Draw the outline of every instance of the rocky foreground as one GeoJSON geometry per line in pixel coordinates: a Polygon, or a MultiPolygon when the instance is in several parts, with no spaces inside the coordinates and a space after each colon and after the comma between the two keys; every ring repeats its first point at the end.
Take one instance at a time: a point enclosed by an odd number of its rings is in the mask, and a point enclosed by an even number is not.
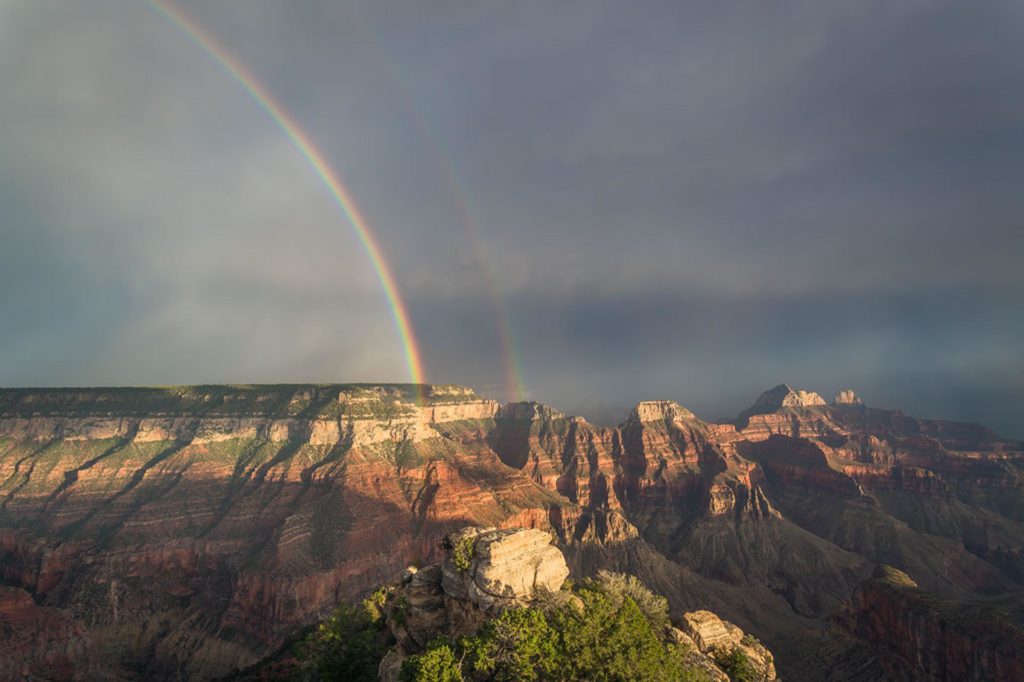
{"type": "Polygon", "coordinates": [[[897,411],[874,409],[846,390],[830,404],[816,394],[780,386],[765,393],[733,422],[710,423],[671,401],[644,402],[617,428],[600,427],[537,403],[497,404],[460,387],[346,386],[329,385],[104,389],[0,390],[0,579],[0,677],[205,679],[251,667],[345,600],[358,599],[379,584],[399,579],[408,565],[440,562],[442,538],[467,526],[540,529],[554,536],[574,580],[608,570],[631,574],[668,599],[673,622],[702,609],[714,612],[769,646],[782,679],[1017,679],[1016,645],[1024,613],[1024,446],[973,424],[913,419],[897,411]],[[894,566],[915,585],[910,593],[879,588],[881,565],[894,566]],[[934,610],[920,610],[921,594],[934,610]]]}
{"type": "MultiPolygon", "coordinates": [[[[550,544],[552,537],[536,529],[497,529],[470,527],[446,536],[442,544],[445,549],[443,561],[420,569],[409,567],[399,584],[389,589],[383,607],[387,628],[394,644],[381,660],[378,676],[382,682],[398,682],[403,663],[412,655],[421,654],[440,638],[450,641],[479,632],[487,623],[509,608],[538,607],[541,602],[557,602],[560,595],[568,602],[579,597],[563,589],[569,570],[561,552],[550,544]]],[[[777,678],[771,653],[755,639],[710,611],[702,610],[683,614],[676,626],[669,623],[660,634],[664,645],[678,647],[685,653],[684,670],[694,672],[693,679],[728,682],[730,678],[719,661],[738,651],[748,661],[758,680],[769,682],[777,678]]],[[[568,608],[582,609],[578,603],[568,608]]]]}

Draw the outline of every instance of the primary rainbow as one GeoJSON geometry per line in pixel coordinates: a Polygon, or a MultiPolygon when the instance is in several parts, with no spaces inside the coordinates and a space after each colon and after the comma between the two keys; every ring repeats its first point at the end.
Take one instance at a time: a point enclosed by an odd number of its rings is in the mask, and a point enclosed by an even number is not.
{"type": "Polygon", "coordinates": [[[411,379],[414,384],[423,384],[424,374],[419,350],[406,307],[391,271],[365,217],[361,213],[349,192],[322,153],[317,150],[309,137],[267,89],[205,29],[181,10],[165,0],[149,0],[150,4],[162,15],[181,30],[220,65],[227,73],[239,83],[282,129],[294,145],[310,164],[326,185],[335,201],[354,229],[371,261],[389,302],[402,342],[411,379]]]}

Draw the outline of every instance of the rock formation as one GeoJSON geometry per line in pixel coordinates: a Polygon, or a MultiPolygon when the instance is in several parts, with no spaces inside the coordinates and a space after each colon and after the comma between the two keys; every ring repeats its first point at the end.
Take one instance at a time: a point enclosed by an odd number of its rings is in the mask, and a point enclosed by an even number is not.
{"type": "Polygon", "coordinates": [[[539,595],[558,591],[570,573],[561,552],[551,544],[552,536],[536,529],[498,529],[482,527],[468,527],[445,536],[442,544],[445,550],[442,562],[421,569],[407,568],[401,584],[389,598],[388,624],[397,643],[384,668],[392,668],[406,655],[422,651],[428,643],[439,637],[455,638],[476,632],[486,620],[508,606],[530,604],[539,595]]]}
{"type": "Polygon", "coordinates": [[[0,587],[0,679],[10,680],[21,679],[39,679],[78,680],[113,679],[98,663],[95,648],[82,626],[61,609],[36,606],[28,592],[17,588],[0,587]]]}
{"type": "Polygon", "coordinates": [[[889,566],[878,566],[872,577],[857,588],[836,619],[840,626],[866,642],[879,655],[891,678],[899,680],[983,680],[995,682],[1009,682],[1024,679],[1024,631],[1007,620],[1005,613],[990,605],[959,606],[943,602],[924,591],[905,573],[889,566]]]}
{"type": "Polygon", "coordinates": [[[827,404],[819,394],[803,390],[796,390],[785,384],[781,384],[762,393],[751,407],[745,413],[750,414],[760,414],[774,412],[782,408],[800,408],[822,406],[827,404]]]}
{"type": "MultiPolygon", "coordinates": [[[[404,658],[423,651],[429,643],[440,637],[452,640],[475,633],[491,618],[510,606],[530,606],[545,596],[558,592],[570,572],[561,552],[551,544],[552,536],[535,529],[503,529],[469,527],[445,536],[443,543],[445,550],[442,562],[419,569],[408,567],[401,582],[390,590],[384,607],[389,629],[396,643],[381,662],[379,677],[384,682],[396,682],[404,658]]],[[[772,654],[757,640],[710,611],[704,610],[681,615],[680,628],[669,627],[665,640],[687,647],[687,664],[703,671],[709,679],[728,682],[729,678],[716,662],[717,658],[739,650],[748,658],[763,681],[768,682],[777,679],[772,654]]]]}
{"type": "Polygon", "coordinates": [[[863,402],[859,396],[851,389],[842,389],[837,394],[832,404],[835,406],[842,405],[862,405],[863,402]]]}
{"type": "Polygon", "coordinates": [[[776,679],[773,655],[758,640],[745,634],[741,629],[732,623],[722,620],[715,614],[706,610],[700,610],[695,612],[685,613],[682,618],[682,632],[698,651],[708,656],[713,657],[739,650],[751,661],[758,678],[766,682],[776,679]]]}
{"type": "Polygon", "coordinates": [[[529,602],[538,590],[550,592],[557,591],[568,576],[569,570],[560,551],[551,545],[551,537],[548,533],[534,529],[495,529],[471,527],[446,536],[444,544],[447,550],[442,567],[444,592],[453,597],[469,601],[481,611],[487,612],[508,604],[529,602]]]}
{"type": "MultiPolygon", "coordinates": [[[[782,386],[767,392],[734,423],[708,423],[673,401],[643,402],[617,427],[601,427],[537,403],[497,404],[459,386],[214,386],[159,389],[0,389],[0,580],[28,593],[47,632],[62,633],[70,659],[101,662],[120,677],[216,677],[255,663],[344,598],[355,598],[381,583],[397,579],[409,563],[441,561],[440,539],[465,526],[533,528],[553,534],[559,548],[537,542],[538,556],[561,549],[574,579],[604,568],[636,575],[669,599],[674,615],[708,608],[762,639],[776,652],[781,677],[794,669],[803,680],[830,669],[831,645],[822,630],[879,563],[897,566],[926,591],[951,604],[998,600],[1018,622],[1024,610],[1024,446],[977,425],[924,419],[858,404],[844,391],[830,407],[815,394],[782,386]]],[[[30,664],[45,670],[56,643],[35,650],[21,643],[30,664]]],[[[416,578],[427,604],[438,572],[416,578]]]]}

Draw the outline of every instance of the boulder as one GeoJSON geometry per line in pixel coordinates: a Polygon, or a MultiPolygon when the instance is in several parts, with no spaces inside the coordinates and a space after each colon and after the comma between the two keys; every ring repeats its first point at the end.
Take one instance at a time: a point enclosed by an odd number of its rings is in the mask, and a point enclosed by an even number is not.
{"type": "Polygon", "coordinates": [[[467,600],[483,611],[518,603],[528,603],[540,592],[558,591],[570,573],[562,552],[551,544],[552,538],[548,533],[535,529],[498,529],[479,527],[470,527],[448,535],[444,542],[446,553],[442,566],[444,592],[451,597],[467,600]]]}
{"type": "Polygon", "coordinates": [[[730,649],[737,644],[742,636],[742,631],[737,632],[738,628],[727,628],[725,622],[712,612],[703,610],[683,614],[683,632],[687,633],[702,653],[719,648],[730,649]]]}
{"type": "Polygon", "coordinates": [[[756,638],[746,635],[742,629],[730,622],[722,620],[713,612],[702,610],[683,614],[682,633],[690,638],[699,652],[714,659],[717,655],[727,654],[737,649],[743,652],[751,662],[763,680],[770,681],[777,679],[773,656],[756,638]]]}
{"type": "Polygon", "coordinates": [[[378,670],[378,678],[379,682],[398,682],[400,678],[401,668],[404,661],[407,656],[405,652],[400,646],[396,646],[389,651],[383,658],[380,663],[378,670]]]}
{"type": "Polygon", "coordinates": [[[448,620],[445,608],[445,602],[441,584],[441,567],[435,564],[418,571],[413,572],[401,592],[401,599],[397,600],[392,619],[397,621],[393,630],[397,634],[404,633],[405,637],[398,638],[399,642],[410,648],[421,648],[444,633],[448,620]]]}
{"type": "MultiPolygon", "coordinates": [[[[561,551],[552,545],[552,536],[536,529],[498,529],[486,527],[468,527],[444,537],[445,557],[443,563],[430,565],[420,569],[407,568],[399,585],[388,594],[385,610],[387,624],[403,656],[423,651],[430,642],[439,637],[456,638],[476,632],[497,612],[508,606],[529,604],[540,593],[558,591],[570,572],[561,551]]],[[[380,671],[381,679],[390,679],[400,665],[391,654],[380,671]]]]}

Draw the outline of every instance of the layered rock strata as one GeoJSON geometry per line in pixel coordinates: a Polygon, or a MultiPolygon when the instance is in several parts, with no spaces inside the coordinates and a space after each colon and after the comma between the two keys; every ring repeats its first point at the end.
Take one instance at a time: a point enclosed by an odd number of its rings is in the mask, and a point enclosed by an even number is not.
{"type": "Polygon", "coordinates": [[[693,648],[710,657],[726,655],[738,650],[749,660],[753,667],[758,679],[768,682],[777,678],[772,653],[755,638],[748,636],[737,625],[720,619],[715,613],[705,610],[682,614],[682,631],[686,639],[677,636],[677,640],[692,644],[693,648]]]}
{"type": "Polygon", "coordinates": [[[836,619],[839,625],[867,643],[879,655],[893,680],[983,680],[995,682],[1009,682],[1024,679],[1024,631],[1007,620],[1004,612],[990,605],[956,605],[943,602],[923,590],[905,573],[883,564],[870,579],[858,587],[836,619]]]}
{"type": "Polygon", "coordinates": [[[899,567],[924,589],[949,602],[1000,599],[1012,614],[1024,613],[1024,446],[977,425],[918,419],[865,405],[845,390],[831,406],[812,393],[783,386],[768,391],[733,423],[709,423],[673,401],[643,401],[618,427],[601,427],[537,403],[496,404],[460,387],[319,385],[113,389],[0,389],[0,579],[27,592],[35,606],[67,621],[68,656],[86,669],[97,659],[123,677],[218,677],[257,661],[336,604],[399,576],[408,563],[440,561],[439,540],[465,525],[535,528],[553,533],[576,578],[606,568],[635,574],[669,598],[675,616],[709,607],[768,643],[800,640],[808,645],[780,650],[779,671],[828,671],[815,652],[830,651],[821,630],[879,562],[899,567]]]}

